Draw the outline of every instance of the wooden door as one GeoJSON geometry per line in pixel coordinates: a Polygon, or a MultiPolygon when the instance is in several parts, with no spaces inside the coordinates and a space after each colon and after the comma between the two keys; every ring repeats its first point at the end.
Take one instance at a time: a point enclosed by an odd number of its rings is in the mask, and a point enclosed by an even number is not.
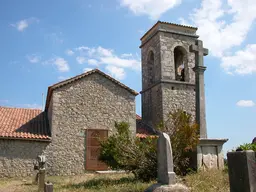
{"type": "Polygon", "coordinates": [[[106,130],[97,130],[89,129],[87,130],[86,139],[86,170],[107,170],[108,168],[106,164],[98,160],[99,155],[100,151],[100,145],[99,140],[103,140],[107,139],[108,135],[108,131],[106,130]]]}

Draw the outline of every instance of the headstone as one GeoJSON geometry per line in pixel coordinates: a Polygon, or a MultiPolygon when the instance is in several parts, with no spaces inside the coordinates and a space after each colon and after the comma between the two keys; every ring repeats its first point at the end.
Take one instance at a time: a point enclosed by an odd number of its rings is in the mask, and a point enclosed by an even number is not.
{"type": "Polygon", "coordinates": [[[173,168],[173,160],[171,144],[169,136],[165,133],[161,133],[159,136],[157,144],[157,171],[158,169],[157,175],[157,179],[158,183],[154,184],[144,191],[147,192],[185,192],[189,191],[187,187],[181,184],[177,184],[176,181],[175,174],[173,168]]]}
{"type": "Polygon", "coordinates": [[[48,182],[45,183],[44,188],[44,192],[53,192],[53,184],[48,181],[48,182]]]}
{"type": "Polygon", "coordinates": [[[157,175],[158,179],[158,183],[169,185],[175,183],[175,174],[173,168],[173,161],[172,150],[169,136],[165,133],[161,133],[158,139],[158,144],[157,159],[158,173],[157,175]]]}
{"type": "Polygon", "coordinates": [[[227,154],[228,164],[229,179],[230,185],[230,192],[256,192],[256,156],[255,158],[256,153],[254,151],[250,150],[251,151],[242,151],[230,152],[227,154]]]}

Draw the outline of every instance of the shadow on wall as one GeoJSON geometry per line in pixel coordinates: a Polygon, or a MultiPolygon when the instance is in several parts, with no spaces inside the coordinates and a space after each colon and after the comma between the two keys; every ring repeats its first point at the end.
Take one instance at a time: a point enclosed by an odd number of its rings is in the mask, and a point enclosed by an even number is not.
{"type": "Polygon", "coordinates": [[[26,123],[24,124],[15,131],[15,132],[20,133],[28,133],[38,135],[50,136],[50,131],[48,123],[47,114],[46,112],[43,112],[41,113],[26,123]]]}

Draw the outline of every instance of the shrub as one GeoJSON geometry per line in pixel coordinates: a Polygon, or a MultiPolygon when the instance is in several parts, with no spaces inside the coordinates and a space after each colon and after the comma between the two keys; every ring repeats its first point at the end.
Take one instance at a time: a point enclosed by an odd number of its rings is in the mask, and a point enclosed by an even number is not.
{"type": "Polygon", "coordinates": [[[166,122],[159,125],[159,129],[164,132],[168,133],[170,137],[172,148],[174,164],[174,169],[176,173],[180,175],[184,175],[190,170],[189,165],[190,165],[191,155],[196,147],[199,141],[199,127],[197,124],[193,123],[191,119],[191,115],[181,110],[178,110],[174,112],[169,114],[169,117],[166,122]]]}
{"type": "MultiPolygon", "coordinates": [[[[116,133],[111,136],[105,141],[101,141],[101,150],[99,159],[107,164],[111,169],[116,170],[121,169],[133,173],[137,179],[145,181],[156,179],[157,175],[157,137],[148,137],[143,139],[132,137],[129,128],[129,124],[122,122],[120,123],[115,123],[116,133]]],[[[167,132],[170,136],[173,154],[175,173],[181,175],[185,175],[189,169],[190,156],[197,144],[199,140],[198,127],[197,125],[192,123],[190,115],[180,110],[171,114],[169,119],[166,123],[162,123],[159,127],[162,131],[167,132]]]]}
{"type": "Polygon", "coordinates": [[[256,143],[246,143],[242,145],[241,145],[238,147],[237,147],[236,151],[238,151],[251,150],[256,151],[256,143]]]}
{"type": "Polygon", "coordinates": [[[133,173],[137,179],[141,180],[146,181],[152,180],[156,178],[157,172],[156,142],[156,138],[146,137],[148,138],[143,139],[132,137],[129,128],[129,124],[124,122],[119,123],[115,123],[115,127],[117,132],[111,136],[105,141],[101,141],[101,148],[100,155],[99,159],[104,162],[114,170],[122,169],[133,173]]]}

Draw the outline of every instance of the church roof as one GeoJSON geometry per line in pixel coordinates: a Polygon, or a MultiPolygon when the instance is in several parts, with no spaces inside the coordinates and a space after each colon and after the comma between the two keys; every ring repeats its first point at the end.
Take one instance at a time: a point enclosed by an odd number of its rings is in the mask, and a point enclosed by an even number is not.
{"type": "MultiPolygon", "coordinates": [[[[7,139],[18,139],[33,140],[50,141],[51,138],[46,113],[41,110],[37,109],[14,108],[10,107],[4,107],[0,106],[0,138],[7,139]]],[[[136,115],[136,136],[140,138],[145,138],[149,136],[156,135],[155,130],[151,127],[143,122],[141,117],[138,115],[136,115]]]]}
{"type": "Polygon", "coordinates": [[[198,28],[196,27],[185,25],[178,24],[167,22],[157,21],[140,39],[143,42],[147,40],[151,36],[160,30],[163,31],[170,31],[174,32],[175,31],[183,34],[195,36],[193,37],[199,37],[196,34],[196,32],[198,28]]]}
{"type": "Polygon", "coordinates": [[[53,90],[57,89],[58,88],[71,83],[87,76],[92,74],[97,73],[110,80],[121,87],[125,89],[135,96],[139,94],[134,90],[130,88],[122,83],[118,81],[112,77],[106,74],[98,69],[94,69],[94,70],[89,71],[71,78],[57,83],[49,87],[48,88],[47,96],[46,101],[45,109],[48,109],[50,102],[51,97],[53,90]]]}
{"type": "Polygon", "coordinates": [[[158,133],[154,128],[149,125],[145,123],[139,115],[136,115],[136,136],[141,138],[145,138],[149,136],[157,135],[158,133]]]}
{"type": "Polygon", "coordinates": [[[1,107],[0,105],[0,138],[24,139],[29,140],[50,140],[50,135],[47,122],[47,118],[45,113],[38,109],[27,109],[21,108],[1,107]]]}

